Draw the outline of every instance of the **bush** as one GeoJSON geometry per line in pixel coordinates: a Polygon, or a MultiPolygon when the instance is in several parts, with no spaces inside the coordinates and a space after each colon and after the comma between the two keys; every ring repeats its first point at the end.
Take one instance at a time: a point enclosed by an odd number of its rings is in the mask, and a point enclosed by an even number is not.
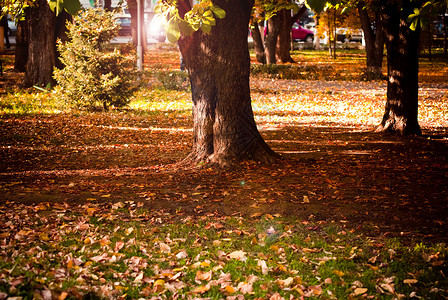
{"type": "Polygon", "coordinates": [[[135,81],[137,73],[135,66],[136,57],[135,51],[124,54],[110,44],[111,40],[118,35],[119,26],[115,21],[112,12],[108,12],[98,9],[88,9],[79,16],[74,17],[74,22],[67,24],[69,41],[65,43],[58,41],[57,46],[61,56],[60,58],[65,67],[61,69],[54,68],[54,76],[59,85],[56,89],[56,95],[66,103],[81,108],[93,108],[101,106],[106,110],[111,106],[120,107],[127,105],[136,87],[135,81]]]}

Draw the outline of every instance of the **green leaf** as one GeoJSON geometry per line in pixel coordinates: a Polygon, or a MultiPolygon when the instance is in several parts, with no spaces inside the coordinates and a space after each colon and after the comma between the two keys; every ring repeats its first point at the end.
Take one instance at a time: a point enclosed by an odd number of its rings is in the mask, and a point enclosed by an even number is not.
{"type": "Polygon", "coordinates": [[[214,5],[210,7],[211,10],[216,17],[221,19],[225,18],[226,14],[226,12],[221,8],[215,5],[214,5]]]}
{"type": "Polygon", "coordinates": [[[189,36],[193,34],[199,27],[196,29],[194,29],[192,25],[188,22],[184,20],[181,20],[179,23],[179,27],[181,31],[184,35],[189,36]]]}
{"type": "Polygon", "coordinates": [[[179,24],[175,19],[174,17],[170,19],[167,24],[166,29],[167,38],[169,42],[173,43],[177,42],[180,37],[180,33],[179,24]]]}
{"type": "Polygon", "coordinates": [[[305,4],[315,12],[318,13],[322,12],[327,2],[328,1],[322,0],[307,0],[305,4]]]}
{"type": "Polygon", "coordinates": [[[207,34],[211,32],[212,27],[211,25],[206,23],[202,23],[201,25],[201,29],[204,33],[208,33],[207,34]]]}
{"type": "Polygon", "coordinates": [[[79,0],[65,0],[64,3],[64,7],[67,12],[71,15],[76,15],[81,10],[82,6],[79,0]]]}
{"type": "Polygon", "coordinates": [[[49,4],[50,9],[55,12],[56,16],[60,13],[64,10],[65,10],[71,15],[76,15],[81,9],[81,4],[79,0],[49,0],[48,4],[49,4]]]}

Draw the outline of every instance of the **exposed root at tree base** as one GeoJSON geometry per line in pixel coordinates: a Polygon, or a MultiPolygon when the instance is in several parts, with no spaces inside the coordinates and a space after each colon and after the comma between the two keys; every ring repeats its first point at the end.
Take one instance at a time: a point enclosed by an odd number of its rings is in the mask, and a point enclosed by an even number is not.
{"type": "Polygon", "coordinates": [[[237,166],[241,163],[247,161],[253,161],[267,164],[271,164],[277,162],[283,158],[281,156],[270,149],[267,151],[264,149],[260,149],[251,153],[245,153],[241,155],[235,155],[224,153],[214,153],[210,155],[206,155],[203,153],[198,153],[194,151],[189,154],[185,159],[181,161],[178,165],[183,167],[190,166],[207,167],[214,166],[222,168],[228,168],[232,167],[237,166]]]}

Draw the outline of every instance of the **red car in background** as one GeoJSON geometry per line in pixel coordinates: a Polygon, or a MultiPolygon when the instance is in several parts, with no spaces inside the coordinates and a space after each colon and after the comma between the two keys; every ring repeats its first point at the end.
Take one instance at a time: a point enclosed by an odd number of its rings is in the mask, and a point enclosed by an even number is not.
{"type": "Polygon", "coordinates": [[[297,23],[294,23],[293,27],[292,25],[292,39],[295,41],[303,41],[307,43],[309,43],[313,42],[314,38],[314,32],[308,29],[304,28],[298,24],[297,23]]]}

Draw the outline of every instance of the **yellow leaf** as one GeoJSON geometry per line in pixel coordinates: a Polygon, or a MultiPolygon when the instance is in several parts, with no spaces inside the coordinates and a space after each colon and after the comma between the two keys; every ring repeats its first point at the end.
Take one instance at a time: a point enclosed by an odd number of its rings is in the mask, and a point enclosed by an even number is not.
{"type": "Polygon", "coordinates": [[[91,244],[92,243],[92,239],[90,237],[86,237],[88,238],[85,238],[83,242],[85,243],[83,244],[91,244]]]}
{"type": "Polygon", "coordinates": [[[205,261],[203,262],[201,262],[200,266],[203,267],[209,267],[210,265],[210,263],[205,261]]]}
{"type": "Polygon", "coordinates": [[[195,293],[203,293],[207,292],[210,288],[209,285],[205,285],[207,286],[201,286],[197,287],[192,291],[195,293]]]}
{"type": "Polygon", "coordinates": [[[39,236],[40,240],[44,241],[48,241],[49,239],[48,235],[44,233],[41,233],[39,236]]]}
{"type": "Polygon", "coordinates": [[[235,293],[235,288],[234,288],[231,286],[227,286],[223,289],[225,289],[225,292],[232,294],[235,293]]]}
{"type": "Polygon", "coordinates": [[[96,210],[95,208],[89,207],[86,209],[88,215],[91,216],[93,216],[95,214],[96,210]]]}
{"type": "Polygon", "coordinates": [[[366,288],[356,288],[354,291],[354,295],[356,296],[361,295],[367,292],[369,290],[366,288]]]}
{"type": "Polygon", "coordinates": [[[165,282],[163,279],[159,279],[155,281],[153,285],[156,286],[162,286],[166,283],[165,282]]]}
{"type": "Polygon", "coordinates": [[[63,292],[59,295],[58,300],[64,300],[68,295],[68,293],[67,292],[63,292]]]}
{"type": "Polygon", "coordinates": [[[337,270],[333,270],[333,274],[334,274],[340,277],[344,276],[344,273],[341,271],[337,270]]]}
{"type": "Polygon", "coordinates": [[[67,269],[73,268],[74,264],[72,259],[70,259],[67,263],[67,269]]]}
{"type": "Polygon", "coordinates": [[[84,267],[87,267],[93,264],[92,261],[87,261],[84,265],[84,267]]]}

